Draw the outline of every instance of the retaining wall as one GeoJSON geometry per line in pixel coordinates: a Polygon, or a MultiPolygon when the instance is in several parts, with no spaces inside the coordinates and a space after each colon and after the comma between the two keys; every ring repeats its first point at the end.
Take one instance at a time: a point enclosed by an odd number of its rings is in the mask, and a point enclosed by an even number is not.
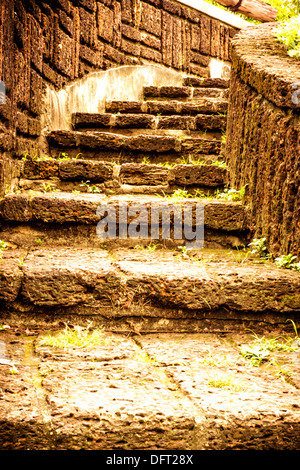
{"type": "Polygon", "coordinates": [[[239,33],[232,41],[232,62],[226,144],[226,157],[230,172],[231,186],[237,188],[247,185],[247,195],[246,200],[249,207],[249,221],[254,238],[266,237],[269,250],[276,255],[289,253],[300,254],[300,101],[300,61],[288,56],[286,48],[275,40],[273,31],[277,24],[267,24],[247,28],[239,33]]]}

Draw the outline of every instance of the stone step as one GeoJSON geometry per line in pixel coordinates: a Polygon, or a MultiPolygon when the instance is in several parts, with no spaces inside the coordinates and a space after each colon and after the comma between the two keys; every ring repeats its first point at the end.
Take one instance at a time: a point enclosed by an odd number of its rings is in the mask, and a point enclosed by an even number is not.
{"type": "Polygon", "coordinates": [[[195,87],[208,88],[217,88],[224,89],[229,88],[230,83],[229,80],[225,79],[217,78],[211,78],[189,77],[185,77],[183,81],[183,86],[195,87]]]}
{"type": "Polygon", "coordinates": [[[156,116],[149,114],[115,114],[107,113],[103,114],[91,113],[74,113],[72,117],[72,123],[73,129],[110,129],[114,131],[127,130],[133,129],[135,132],[140,129],[142,133],[145,130],[152,131],[158,134],[165,130],[202,131],[208,130],[219,131],[223,131],[226,129],[227,117],[219,115],[210,115],[202,114],[191,116],[172,115],[170,116],[156,116]]]}
{"type": "Polygon", "coordinates": [[[300,278],[299,273],[276,267],[271,263],[267,265],[256,264],[252,261],[236,262],[230,254],[201,251],[191,252],[189,256],[182,256],[177,252],[158,248],[151,251],[137,247],[135,250],[118,250],[110,252],[104,249],[86,248],[76,248],[38,247],[26,252],[14,249],[3,251],[3,261],[0,265],[0,300],[6,304],[7,311],[22,312],[26,304],[26,315],[41,313],[60,315],[96,315],[97,320],[110,330],[127,331],[129,319],[142,332],[182,331],[181,329],[192,332],[203,331],[203,320],[208,327],[211,320],[215,328],[220,329],[216,319],[232,322],[246,320],[249,313],[252,320],[255,315],[257,321],[266,321],[276,315],[297,315],[300,310],[300,278]]]}
{"type": "Polygon", "coordinates": [[[201,230],[204,221],[204,236],[205,246],[217,247],[226,246],[231,247],[242,246],[246,243],[248,234],[246,213],[243,204],[219,199],[175,197],[170,198],[148,195],[131,194],[108,196],[101,194],[60,192],[56,191],[48,192],[26,191],[28,192],[7,194],[1,202],[2,238],[19,246],[27,246],[35,243],[38,238],[47,244],[62,245],[98,246],[107,242],[113,245],[132,246],[139,240],[147,244],[156,239],[177,246],[195,238],[194,230],[197,216],[197,237],[203,237],[201,230]],[[111,230],[108,235],[104,234],[103,229],[109,222],[111,230]],[[166,217],[163,224],[159,218],[159,211],[163,211],[166,217]],[[137,223],[141,228],[141,233],[134,232],[137,223]],[[174,223],[174,210],[176,214],[176,229],[174,223]],[[183,207],[187,218],[183,220],[183,207]],[[184,224],[184,230],[177,228],[184,224]],[[103,219],[102,224],[98,223],[103,219]]]}
{"type": "Polygon", "coordinates": [[[98,223],[101,218],[97,213],[98,208],[110,206],[117,208],[122,205],[122,207],[140,206],[147,209],[145,217],[140,220],[141,225],[148,225],[148,218],[153,210],[160,206],[166,208],[174,205],[178,207],[189,206],[195,208],[197,204],[204,206],[205,226],[209,228],[222,230],[230,232],[238,232],[246,229],[246,218],[244,206],[239,203],[218,199],[186,198],[182,197],[170,199],[156,196],[138,196],[134,195],[114,196],[109,197],[103,194],[76,194],[64,192],[52,192],[46,193],[30,191],[22,193],[12,193],[5,196],[1,203],[1,215],[4,221],[16,221],[23,222],[38,221],[45,222],[91,224],[98,223]]]}
{"type": "Polygon", "coordinates": [[[177,86],[163,86],[159,87],[155,86],[148,86],[143,88],[144,98],[161,99],[174,99],[184,101],[196,100],[200,98],[215,98],[226,99],[228,95],[228,90],[224,88],[214,88],[210,87],[196,88],[189,86],[175,87],[177,86]]]}
{"type": "Polygon", "coordinates": [[[181,156],[188,155],[199,157],[203,155],[219,155],[222,147],[221,141],[208,139],[199,137],[181,136],[139,135],[128,136],[106,132],[53,131],[47,135],[49,146],[49,155],[56,158],[67,153],[70,158],[78,157],[80,155],[86,159],[110,159],[117,162],[121,158],[125,160],[138,158],[142,159],[147,156],[152,158],[156,156],[160,158],[163,156],[171,161],[181,156]]]}
{"type": "MultiPolygon", "coordinates": [[[[94,316],[92,323],[82,315],[75,316],[57,315],[58,306],[51,320],[46,312],[30,319],[26,314],[5,318],[6,325],[11,327],[1,332],[1,339],[7,350],[7,356],[15,365],[16,373],[10,372],[10,366],[0,366],[0,379],[2,390],[0,447],[5,450],[98,451],[98,463],[145,468],[165,462],[200,467],[203,460],[203,451],[230,450],[299,450],[300,397],[299,384],[300,364],[295,359],[297,352],[271,351],[265,366],[255,367],[241,355],[240,348],[253,349],[253,334],[248,331],[232,331],[237,318],[215,320],[215,332],[208,333],[208,316],[198,314],[196,332],[201,322],[203,331],[190,333],[180,332],[174,317],[161,322],[160,328],[167,332],[147,335],[139,334],[137,319],[123,320],[127,332],[123,334],[100,330],[102,317],[98,324],[94,316]],[[76,337],[99,339],[85,348],[83,340],[78,347],[67,340],[76,337]],[[288,379],[278,372],[278,362],[283,371],[291,371],[288,379]],[[53,347],[49,341],[60,339],[53,347]],[[59,321],[62,317],[67,326],[59,321]]],[[[278,336],[282,342],[294,333],[287,326],[259,327],[262,315],[257,316],[247,313],[239,320],[266,341],[278,336]]],[[[111,307],[110,318],[115,330],[120,327],[121,318],[113,318],[111,307]]],[[[188,316],[186,320],[190,330],[192,323],[188,316]]],[[[147,309],[147,305],[140,305],[140,311],[147,309]]]]}
{"type": "Polygon", "coordinates": [[[182,164],[170,166],[157,165],[138,163],[130,163],[119,165],[106,162],[77,159],[56,160],[34,159],[27,159],[21,163],[19,189],[26,190],[50,191],[55,190],[75,190],[86,192],[94,185],[100,190],[110,189],[118,190],[122,185],[141,186],[152,186],[154,192],[158,186],[163,185],[168,193],[171,188],[180,187],[209,188],[221,188],[227,183],[227,169],[222,166],[202,164],[182,164]],[[91,184],[83,185],[83,181],[91,184]]]}
{"type": "Polygon", "coordinates": [[[106,101],[105,110],[108,113],[146,114],[163,115],[186,115],[209,114],[218,114],[227,115],[228,103],[225,99],[211,98],[200,98],[193,102],[172,100],[166,101],[106,101]]]}

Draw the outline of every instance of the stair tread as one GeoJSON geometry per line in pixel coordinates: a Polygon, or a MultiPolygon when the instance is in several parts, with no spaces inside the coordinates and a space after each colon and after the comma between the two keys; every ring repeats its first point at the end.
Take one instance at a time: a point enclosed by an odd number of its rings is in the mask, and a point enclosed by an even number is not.
{"type": "Polygon", "coordinates": [[[228,255],[215,253],[213,258],[205,249],[185,257],[173,251],[162,249],[152,251],[144,249],[114,251],[113,256],[104,249],[63,248],[50,247],[46,248],[33,248],[26,257],[20,270],[20,250],[5,250],[4,255],[4,262],[0,264],[1,280],[0,299],[15,300],[20,292],[27,302],[42,306],[77,306],[88,303],[92,308],[116,294],[120,299],[124,293],[124,305],[140,285],[143,295],[149,296],[152,300],[186,309],[214,310],[223,306],[237,311],[276,312],[289,312],[300,308],[299,290],[300,286],[300,277],[299,273],[279,268],[270,263],[266,266],[249,261],[238,263],[228,255]],[[288,294],[290,302],[285,302],[288,294]]]}
{"type": "Polygon", "coordinates": [[[177,114],[184,115],[188,114],[192,115],[197,114],[208,114],[227,113],[228,101],[224,99],[216,98],[211,98],[199,98],[193,102],[189,101],[177,101],[173,100],[163,101],[122,101],[114,100],[106,102],[106,112],[113,113],[118,113],[116,112],[124,113],[147,114],[165,114],[172,115],[177,114]]]}
{"type": "Polygon", "coordinates": [[[189,77],[185,77],[183,81],[183,86],[204,87],[208,87],[208,88],[212,87],[221,88],[229,88],[229,80],[220,78],[209,78],[189,77]]]}

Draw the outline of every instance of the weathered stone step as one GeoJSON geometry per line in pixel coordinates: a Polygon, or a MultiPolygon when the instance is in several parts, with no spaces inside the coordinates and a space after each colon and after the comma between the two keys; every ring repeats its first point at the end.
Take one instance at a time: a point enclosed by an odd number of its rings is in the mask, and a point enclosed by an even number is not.
{"type": "MultiPolygon", "coordinates": [[[[198,334],[179,331],[175,318],[167,318],[164,333],[138,335],[137,319],[124,320],[125,334],[101,331],[101,319],[94,316],[92,324],[83,316],[71,317],[67,327],[59,321],[62,317],[67,324],[66,317],[56,313],[50,321],[48,314],[38,315],[34,318],[7,316],[4,321],[11,327],[1,332],[1,339],[6,346],[9,360],[16,364],[17,373],[9,373],[10,366],[1,366],[0,371],[2,394],[0,448],[8,450],[98,450],[99,464],[116,466],[120,464],[138,468],[144,459],[153,464],[160,462],[175,462],[180,459],[180,464],[201,467],[204,450],[298,450],[300,445],[299,432],[300,411],[299,406],[299,361],[295,361],[296,352],[272,351],[268,357],[267,367],[253,367],[249,361],[241,355],[239,348],[253,349],[253,337],[250,331],[232,331],[237,319],[215,319],[215,331],[207,334],[208,320],[204,315],[193,323],[198,334]],[[98,342],[89,346],[69,344],[67,340],[77,333],[78,337],[99,338],[98,342]],[[58,337],[65,340],[53,346],[46,342],[58,337]],[[278,370],[278,362],[282,371],[290,371],[288,380],[278,370]]],[[[241,321],[265,340],[274,340],[275,336],[284,342],[290,335],[291,329],[281,325],[260,327],[254,315],[247,313],[241,321]]],[[[120,328],[121,318],[114,321],[114,329],[120,328]]],[[[147,305],[141,305],[139,310],[146,309],[147,305]]]]}
{"type": "Polygon", "coordinates": [[[111,129],[116,130],[127,129],[132,129],[136,130],[141,129],[151,130],[158,133],[163,130],[185,130],[190,131],[213,130],[217,130],[221,131],[226,129],[227,117],[219,115],[211,115],[201,114],[193,116],[183,116],[179,115],[163,116],[157,116],[145,114],[115,114],[107,113],[103,114],[91,113],[75,113],[72,117],[72,124],[74,129],[111,129]]]}
{"type": "Polygon", "coordinates": [[[174,136],[147,135],[127,136],[118,134],[102,132],[56,131],[53,131],[47,136],[50,147],[50,152],[51,156],[57,156],[64,152],[74,149],[77,155],[82,154],[82,156],[86,155],[86,150],[91,150],[99,153],[99,157],[103,151],[114,152],[118,153],[123,152],[123,157],[126,152],[140,153],[170,154],[185,155],[189,154],[194,155],[219,155],[221,148],[221,141],[202,138],[184,136],[180,137],[174,136]]]}
{"type": "Polygon", "coordinates": [[[229,80],[225,79],[217,78],[209,78],[189,77],[185,77],[183,81],[183,86],[197,87],[208,88],[219,88],[224,89],[229,88],[229,80]]]}
{"type": "Polygon", "coordinates": [[[155,86],[148,86],[143,88],[144,98],[171,99],[184,100],[182,101],[196,100],[200,98],[221,98],[226,99],[228,94],[228,90],[221,88],[200,88],[196,88],[188,86],[177,87],[175,86],[163,86],[159,87],[155,86]]]}
{"type": "Polygon", "coordinates": [[[209,114],[227,114],[228,103],[225,99],[211,98],[200,98],[194,102],[174,101],[176,100],[162,101],[107,101],[105,109],[107,113],[124,113],[164,115],[186,115],[209,114]]]}
{"type": "Polygon", "coordinates": [[[147,226],[149,235],[151,235],[151,212],[161,209],[189,207],[194,211],[197,205],[204,207],[204,223],[206,228],[228,232],[239,232],[247,230],[247,225],[245,209],[242,204],[218,199],[214,200],[198,198],[191,198],[167,199],[162,197],[154,196],[121,195],[108,197],[102,194],[77,194],[62,192],[55,192],[43,193],[31,191],[22,193],[14,193],[6,195],[1,203],[1,218],[7,222],[33,222],[56,223],[97,224],[104,216],[104,212],[110,207],[116,209],[116,225],[123,224],[128,225],[137,217],[141,226],[147,226]],[[119,210],[122,206],[125,216],[124,220],[119,220],[119,210]],[[138,216],[139,208],[143,208],[141,214],[138,216]],[[127,216],[129,208],[133,214],[127,216]]]}
{"type": "MultiPolygon", "coordinates": [[[[139,163],[130,163],[119,165],[106,162],[77,159],[56,160],[34,159],[36,160],[28,159],[22,163],[20,173],[21,177],[20,182],[20,189],[37,189],[37,186],[30,185],[30,181],[40,185],[40,191],[45,184],[47,189],[62,189],[61,184],[71,182],[75,183],[86,181],[100,185],[104,183],[103,188],[119,188],[122,184],[131,185],[143,185],[148,186],[169,185],[181,187],[189,186],[214,188],[224,186],[227,181],[227,169],[216,165],[211,165],[201,164],[196,165],[188,164],[180,164],[169,168],[165,166],[139,163]]],[[[87,191],[87,187],[78,186],[78,184],[71,189],[87,191]]]]}
{"type": "Polygon", "coordinates": [[[55,248],[36,248],[27,253],[16,250],[6,250],[3,255],[3,261],[0,265],[0,300],[6,303],[7,310],[16,312],[26,305],[26,314],[33,313],[92,315],[104,322],[104,326],[114,330],[122,330],[129,319],[142,332],[176,331],[182,327],[187,331],[197,332],[203,325],[204,316],[208,327],[210,318],[237,319],[247,319],[246,313],[255,313],[257,320],[268,321],[266,317],[278,314],[300,314],[300,273],[282,269],[270,264],[266,266],[249,262],[238,263],[231,259],[206,256],[205,250],[190,257],[178,256],[178,252],[157,249],[153,251],[139,249],[126,251],[122,250],[110,253],[103,249],[55,248]]]}

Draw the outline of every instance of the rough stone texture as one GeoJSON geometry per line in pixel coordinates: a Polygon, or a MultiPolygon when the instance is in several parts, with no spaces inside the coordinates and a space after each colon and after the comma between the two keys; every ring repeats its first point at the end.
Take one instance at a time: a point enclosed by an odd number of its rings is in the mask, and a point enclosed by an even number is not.
{"type": "MultiPolygon", "coordinates": [[[[5,346],[7,360],[15,366],[15,373],[10,373],[11,365],[0,364],[1,405],[0,418],[1,427],[0,444],[2,450],[111,450],[119,457],[118,451],[153,450],[171,451],[176,450],[188,451],[194,465],[201,462],[202,455],[197,458],[193,450],[297,450],[299,446],[299,362],[294,362],[299,353],[272,352],[266,365],[254,367],[237,350],[242,345],[251,345],[253,338],[250,333],[205,334],[162,334],[138,336],[131,332],[131,337],[104,332],[98,346],[79,348],[72,346],[65,348],[44,345],[40,342],[45,336],[41,326],[10,319],[10,329],[1,332],[1,340],[5,346]],[[293,372],[288,378],[273,362],[280,365],[282,371],[290,369],[293,362],[293,372]],[[216,386],[223,379],[225,386],[216,386]]],[[[47,327],[52,337],[65,327],[57,322],[47,327]]],[[[288,337],[287,331],[276,329],[276,333],[288,337]]],[[[71,332],[80,325],[72,323],[71,332]]],[[[87,326],[86,320],[82,324],[83,332],[87,326]]],[[[99,463],[105,462],[99,453],[99,463]]]]}
{"type": "MultiPolygon", "coordinates": [[[[51,149],[71,149],[76,147],[79,153],[83,152],[87,149],[129,151],[136,153],[154,152],[159,154],[170,153],[189,153],[197,155],[200,154],[218,154],[221,149],[221,142],[216,140],[211,140],[200,137],[194,137],[184,136],[182,137],[162,135],[149,135],[145,134],[135,135],[126,135],[102,132],[100,133],[95,132],[53,131],[47,137],[51,149]]],[[[194,108],[195,113],[198,111],[194,108]]]]}
{"type": "Polygon", "coordinates": [[[204,252],[195,253],[193,258],[176,257],[176,253],[166,250],[151,252],[136,250],[113,252],[113,256],[103,249],[92,248],[32,248],[27,254],[18,250],[9,250],[7,255],[6,271],[1,273],[2,300],[6,302],[8,311],[18,311],[22,305],[32,314],[37,311],[52,314],[90,315],[109,324],[110,320],[134,317],[143,330],[147,330],[147,323],[144,318],[157,319],[156,331],[172,328],[172,320],[178,320],[177,328],[184,327],[194,332],[202,313],[222,318],[222,312],[227,311],[227,320],[244,319],[241,315],[253,312],[257,320],[268,322],[268,313],[281,315],[284,323],[284,315],[298,315],[300,310],[300,274],[270,265],[264,266],[250,262],[238,263],[230,256],[222,260],[211,258],[204,252]],[[186,322],[188,317],[192,320],[189,326],[186,322]],[[159,319],[166,320],[159,326],[159,319]],[[228,319],[228,311],[232,312],[228,319]]]}
{"type": "Polygon", "coordinates": [[[101,182],[109,180],[113,178],[113,164],[101,162],[96,162],[81,160],[67,160],[59,163],[59,175],[62,180],[86,180],[91,181],[101,182]]]}
{"type": "Polygon", "coordinates": [[[35,191],[21,194],[9,194],[4,199],[1,212],[3,220],[21,222],[39,222],[65,224],[73,223],[84,224],[96,224],[100,219],[96,209],[110,205],[116,207],[125,206],[126,210],[131,206],[144,207],[146,212],[139,220],[142,225],[149,225],[151,211],[159,207],[168,207],[176,204],[180,207],[184,205],[191,205],[194,209],[197,203],[204,206],[205,224],[208,228],[230,232],[236,232],[247,230],[247,221],[245,209],[241,204],[218,200],[194,199],[185,199],[170,201],[157,196],[125,195],[108,197],[104,195],[94,194],[76,194],[65,192],[40,193],[35,191]]]}
{"type": "Polygon", "coordinates": [[[122,101],[116,101],[106,102],[106,112],[111,113],[145,113],[157,115],[172,115],[181,114],[185,115],[208,114],[215,114],[219,113],[223,114],[227,113],[228,104],[227,100],[220,99],[201,98],[194,102],[187,102],[168,100],[170,101],[148,101],[144,102],[122,101]]]}
{"type": "Polygon", "coordinates": [[[226,88],[224,89],[229,88],[229,80],[222,79],[216,78],[206,78],[190,77],[186,77],[183,81],[183,85],[194,87],[213,88],[222,88],[220,89],[226,88]]]}
{"type": "Polygon", "coordinates": [[[202,186],[217,187],[225,184],[227,176],[227,169],[223,168],[213,165],[177,165],[169,171],[169,183],[184,186],[202,186]]]}
{"type": "MultiPolygon", "coordinates": [[[[21,0],[7,0],[0,5],[0,79],[5,82],[7,98],[5,105],[1,105],[0,114],[0,162],[12,162],[13,151],[20,158],[25,152],[35,154],[39,152],[39,138],[41,131],[40,117],[43,111],[43,93],[46,84],[60,89],[71,81],[82,77],[95,70],[105,70],[115,66],[154,63],[167,66],[184,72],[208,76],[208,59],[217,55],[219,59],[227,60],[229,56],[229,44],[237,29],[225,26],[218,29],[218,34],[210,35],[207,26],[211,20],[194,9],[172,2],[155,3],[125,1],[73,0],[46,2],[35,0],[28,2],[21,0]],[[200,54],[193,55],[192,27],[196,28],[199,36],[205,28],[206,45],[200,54]]],[[[0,196],[4,194],[5,184],[12,185],[15,176],[6,171],[6,182],[0,181],[0,196]]]]}
{"type": "Polygon", "coordinates": [[[125,184],[138,185],[158,185],[162,183],[166,183],[168,176],[168,169],[158,166],[154,165],[132,164],[128,163],[121,166],[120,173],[120,177],[121,183],[125,184]]]}
{"type": "Polygon", "coordinates": [[[275,255],[293,253],[299,256],[300,252],[299,210],[300,186],[299,174],[300,124],[299,115],[296,109],[300,106],[292,103],[292,94],[295,90],[291,86],[300,76],[300,68],[299,61],[288,56],[283,46],[276,42],[272,35],[274,25],[267,25],[260,27],[251,27],[239,35],[233,42],[233,69],[231,79],[226,146],[226,157],[230,174],[230,183],[232,187],[239,188],[247,184],[247,202],[250,212],[251,229],[254,238],[266,237],[269,251],[275,255]]]}
{"type": "Polygon", "coordinates": [[[1,301],[14,301],[17,297],[20,290],[23,275],[22,274],[21,267],[22,261],[26,253],[24,250],[18,250],[13,252],[5,250],[0,259],[0,297],[1,301]]]}

